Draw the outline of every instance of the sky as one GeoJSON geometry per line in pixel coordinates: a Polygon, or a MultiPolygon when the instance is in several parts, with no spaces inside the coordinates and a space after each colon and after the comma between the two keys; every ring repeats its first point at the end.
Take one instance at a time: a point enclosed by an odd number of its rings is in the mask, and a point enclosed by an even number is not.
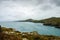
{"type": "Polygon", "coordinates": [[[18,20],[31,19],[39,19],[37,20],[42,19],[43,19],[51,17],[60,17],[60,0],[0,0],[0,21],[7,21],[18,20]]]}

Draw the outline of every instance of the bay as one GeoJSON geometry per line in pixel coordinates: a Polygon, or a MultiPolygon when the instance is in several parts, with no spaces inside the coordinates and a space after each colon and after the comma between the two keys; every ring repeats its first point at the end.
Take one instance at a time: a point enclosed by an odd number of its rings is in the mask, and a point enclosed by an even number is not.
{"type": "Polygon", "coordinates": [[[37,31],[39,34],[44,35],[49,35],[60,36],[60,29],[49,26],[45,26],[41,23],[37,23],[27,22],[0,22],[0,25],[2,25],[2,27],[12,28],[17,30],[21,32],[28,32],[37,31]]]}

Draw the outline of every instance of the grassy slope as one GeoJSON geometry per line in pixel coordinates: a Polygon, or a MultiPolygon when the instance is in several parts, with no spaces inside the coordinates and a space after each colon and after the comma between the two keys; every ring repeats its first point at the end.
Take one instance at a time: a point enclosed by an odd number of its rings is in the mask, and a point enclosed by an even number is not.
{"type": "Polygon", "coordinates": [[[60,28],[60,18],[50,18],[46,19],[39,21],[41,22],[45,25],[48,25],[53,26],[57,28],[60,28]]]}
{"type": "Polygon", "coordinates": [[[57,28],[60,28],[60,18],[52,17],[53,18],[49,18],[41,20],[30,20],[32,21],[28,20],[28,21],[36,23],[43,23],[44,25],[48,25],[53,26],[57,28]]]}

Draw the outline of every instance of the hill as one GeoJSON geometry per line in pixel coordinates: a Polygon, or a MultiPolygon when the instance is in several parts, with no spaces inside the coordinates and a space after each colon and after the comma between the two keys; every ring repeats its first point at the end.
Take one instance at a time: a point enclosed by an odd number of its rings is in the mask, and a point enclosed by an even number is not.
{"type": "Polygon", "coordinates": [[[49,26],[53,26],[57,28],[60,28],[60,17],[53,17],[45,19],[42,20],[38,20],[28,19],[24,21],[29,22],[40,23],[44,23],[42,24],[47,26],[48,25],[49,26]]]}

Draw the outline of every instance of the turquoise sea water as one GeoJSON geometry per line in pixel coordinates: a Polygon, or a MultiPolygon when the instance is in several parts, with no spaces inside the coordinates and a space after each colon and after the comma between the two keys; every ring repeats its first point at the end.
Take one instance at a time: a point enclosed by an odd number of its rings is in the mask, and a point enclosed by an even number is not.
{"type": "Polygon", "coordinates": [[[60,36],[60,29],[52,27],[46,26],[45,27],[42,23],[38,23],[26,22],[0,22],[0,26],[1,25],[4,27],[13,28],[17,30],[22,32],[26,32],[37,31],[39,34],[50,35],[60,36]]]}

